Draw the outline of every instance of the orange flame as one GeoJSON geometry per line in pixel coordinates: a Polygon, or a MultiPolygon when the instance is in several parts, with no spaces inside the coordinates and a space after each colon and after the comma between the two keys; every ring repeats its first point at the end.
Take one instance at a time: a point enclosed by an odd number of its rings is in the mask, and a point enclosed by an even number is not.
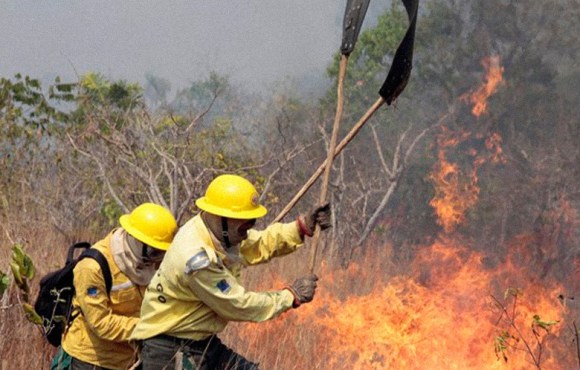
{"type": "MultiPolygon", "coordinates": [[[[501,135],[492,132],[485,140],[485,146],[487,153],[480,154],[473,148],[468,149],[467,154],[474,158],[471,171],[467,174],[463,173],[457,164],[451,163],[447,160],[446,155],[448,149],[456,147],[459,143],[470,138],[471,133],[467,132],[453,133],[443,126],[441,134],[437,136],[438,152],[438,161],[429,177],[434,184],[435,194],[430,203],[437,216],[437,221],[444,229],[448,233],[455,229],[455,227],[465,222],[465,214],[467,210],[474,206],[477,202],[480,190],[478,183],[477,171],[485,162],[500,163],[506,162],[501,146],[501,135]]],[[[493,56],[483,60],[482,63],[487,71],[485,83],[469,96],[469,100],[474,104],[472,112],[477,118],[487,110],[487,100],[497,89],[502,80],[503,67],[499,66],[500,60],[498,56],[493,56]]],[[[483,135],[477,134],[478,138],[483,135]]]]}
{"type": "Polygon", "coordinates": [[[462,171],[457,164],[449,162],[446,157],[447,150],[455,147],[461,142],[468,139],[471,134],[466,132],[459,133],[452,133],[443,125],[442,133],[438,135],[437,142],[439,147],[438,156],[438,161],[434,166],[429,178],[434,185],[435,194],[430,203],[436,213],[437,221],[447,233],[453,231],[455,227],[465,222],[465,212],[477,203],[480,190],[478,183],[478,170],[484,163],[506,163],[501,146],[501,135],[493,133],[485,139],[485,147],[487,151],[479,153],[473,148],[467,150],[469,156],[474,157],[471,169],[467,174],[462,171]]]}
{"type": "Polygon", "coordinates": [[[438,157],[439,162],[435,164],[434,169],[429,178],[433,182],[435,190],[435,194],[430,204],[434,209],[437,216],[438,223],[443,226],[445,232],[450,232],[458,225],[465,221],[465,211],[470,208],[477,202],[479,191],[476,173],[472,173],[470,178],[466,179],[457,165],[449,162],[446,158],[446,150],[451,147],[455,147],[462,141],[469,137],[469,133],[465,133],[456,134],[452,133],[446,128],[442,126],[442,134],[438,135],[437,140],[439,147],[438,157]]]}
{"type": "Polygon", "coordinates": [[[500,56],[492,56],[483,60],[482,63],[486,71],[485,83],[480,86],[476,91],[469,95],[469,100],[473,105],[472,112],[474,116],[479,117],[487,111],[487,100],[498,88],[502,82],[502,76],[504,69],[500,64],[500,56]]]}
{"type": "Polygon", "coordinates": [[[563,289],[560,285],[547,281],[537,284],[530,283],[533,279],[512,258],[496,266],[480,253],[474,252],[461,242],[450,238],[442,238],[432,245],[422,247],[406,273],[393,277],[385,270],[386,265],[352,264],[347,270],[337,271],[324,266],[319,273],[321,279],[315,300],[270,322],[240,326],[232,343],[248,346],[240,351],[270,368],[283,370],[314,369],[411,369],[498,369],[521,370],[535,368],[532,364],[540,358],[541,368],[565,370],[574,367],[574,347],[565,344],[573,342],[562,322],[568,310],[556,299],[563,289]],[[516,338],[505,351],[506,360],[494,351],[494,340],[499,341],[507,333],[516,338]],[[546,322],[557,322],[546,331],[541,330],[533,331],[534,314],[546,322]],[[509,287],[519,288],[522,293],[515,302],[511,294],[504,298],[503,293],[509,287]]]}

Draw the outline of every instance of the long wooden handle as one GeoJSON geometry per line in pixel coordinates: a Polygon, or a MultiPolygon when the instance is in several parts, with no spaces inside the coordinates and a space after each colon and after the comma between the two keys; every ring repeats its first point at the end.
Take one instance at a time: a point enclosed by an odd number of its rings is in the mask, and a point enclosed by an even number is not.
{"type": "MultiPolygon", "coordinates": [[[[325,167],[321,191],[319,198],[319,205],[324,205],[326,201],[331,170],[336,148],[338,134],[343,113],[344,103],[344,82],[348,61],[348,55],[342,54],[339,66],[339,72],[337,90],[337,105],[334,122],[326,159],[324,167],[325,167]]],[[[320,236],[320,227],[315,227],[314,233],[311,244],[310,266],[309,271],[313,273],[315,265],[316,257],[320,236]]]]}
{"type": "MultiPolygon", "coordinates": [[[[337,156],[344,148],[356,135],[372,115],[384,104],[385,100],[380,96],[377,101],[372,105],[337,146],[333,158],[337,156]]],[[[321,175],[326,165],[326,159],[311,176],[309,179],[285,207],[276,217],[273,222],[279,222],[295,205],[299,200],[321,175]]]]}

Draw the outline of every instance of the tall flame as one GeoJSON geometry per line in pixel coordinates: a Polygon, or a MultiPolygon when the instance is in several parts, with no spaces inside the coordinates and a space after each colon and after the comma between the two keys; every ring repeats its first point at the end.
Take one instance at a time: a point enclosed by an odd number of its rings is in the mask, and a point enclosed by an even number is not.
{"type": "Polygon", "coordinates": [[[449,233],[465,221],[465,212],[477,203],[480,191],[478,173],[480,167],[487,163],[504,163],[506,160],[501,147],[501,135],[492,132],[485,140],[484,145],[486,150],[479,153],[474,148],[468,149],[467,154],[473,158],[473,162],[467,172],[463,171],[458,164],[450,162],[447,158],[447,151],[458,146],[462,142],[470,138],[471,134],[467,132],[453,133],[443,125],[441,132],[437,137],[438,148],[438,162],[434,165],[433,170],[429,177],[434,186],[435,194],[430,203],[434,210],[437,217],[437,222],[443,227],[445,232],[449,233]]]}
{"type": "MultiPolygon", "coordinates": [[[[449,162],[446,152],[471,137],[471,132],[464,132],[454,133],[443,126],[440,133],[437,137],[438,151],[438,161],[429,177],[434,184],[435,194],[430,203],[437,216],[437,222],[444,227],[445,232],[451,232],[457,226],[464,222],[466,211],[477,203],[480,190],[478,183],[477,171],[486,162],[498,163],[506,161],[501,148],[501,136],[496,133],[489,134],[485,141],[485,146],[487,153],[480,154],[473,148],[466,153],[474,158],[469,173],[464,173],[457,164],[449,162]]],[[[477,117],[486,112],[487,106],[487,100],[497,89],[502,80],[503,67],[499,66],[500,60],[498,56],[493,56],[483,60],[482,63],[486,70],[486,81],[476,91],[469,95],[469,101],[475,104],[471,112],[477,117]]]]}
{"type": "Polygon", "coordinates": [[[473,105],[472,112],[474,116],[479,117],[487,111],[487,100],[498,88],[502,82],[502,75],[504,70],[500,63],[500,56],[491,56],[481,61],[486,71],[486,76],[485,83],[469,95],[469,100],[473,105]]]}
{"type": "Polygon", "coordinates": [[[437,216],[438,223],[443,226],[445,232],[450,232],[458,225],[465,221],[465,212],[477,202],[478,196],[480,190],[477,184],[477,176],[474,170],[468,178],[462,172],[457,164],[451,163],[446,159],[446,151],[448,148],[455,147],[462,141],[469,137],[469,133],[465,132],[458,134],[451,133],[448,129],[442,126],[442,133],[438,136],[437,140],[439,148],[438,155],[438,161],[429,177],[434,184],[435,194],[430,204],[434,209],[437,216]]]}

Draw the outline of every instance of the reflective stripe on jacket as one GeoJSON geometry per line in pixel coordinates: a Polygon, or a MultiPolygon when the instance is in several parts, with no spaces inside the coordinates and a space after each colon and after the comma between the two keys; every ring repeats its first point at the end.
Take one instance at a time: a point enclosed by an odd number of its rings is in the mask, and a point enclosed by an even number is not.
{"type": "Polygon", "coordinates": [[[113,369],[124,369],[131,365],[135,350],[128,342],[129,337],[137,322],[144,291],[144,287],[135,286],[113,261],[110,248],[113,231],[105,239],[98,242],[92,247],[99,250],[106,258],[112,274],[112,289],[110,293],[110,299],[107,294],[103,274],[97,262],[90,258],[85,258],[78,263],[74,270],[74,284],[76,292],[72,307],[80,308],[82,313],[77,316],[63,338],[62,347],[70,355],[80,360],[102,367],[113,369]]]}
{"type": "Polygon", "coordinates": [[[210,232],[199,214],[180,228],[161,265],[148,287],[143,302],[140,321],[132,335],[132,339],[146,339],[161,334],[166,334],[185,339],[201,340],[222,331],[230,320],[259,322],[273,318],[292,307],[294,297],[290,291],[284,290],[265,292],[250,292],[241,285],[239,280],[241,264],[255,264],[265,262],[274,257],[291,253],[303,244],[295,222],[286,224],[278,223],[271,225],[265,231],[249,230],[247,239],[240,244],[241,260],[228,263],[223,263],[226,256],[215,249],[210,232]],[[187,261],[204,251],[210,261],[209,266],[187,273],[186,268],[187,261]]]}

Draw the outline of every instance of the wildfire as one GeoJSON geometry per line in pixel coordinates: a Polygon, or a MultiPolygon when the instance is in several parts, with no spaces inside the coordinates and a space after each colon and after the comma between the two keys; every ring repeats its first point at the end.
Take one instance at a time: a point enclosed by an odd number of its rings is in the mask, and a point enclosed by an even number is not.
{"type": "Polygon", "coordinates": [[[429,177],[434,184],[435,194],[429,204],[434,208],[438,221],[443,227],[446,232],[451,232],[457,225],[462,223],[465,219],[465,212],[477,202],[478,196],[480,190],[477,184],[477,175],[475,169],[469,177],[464,176],[458,165],[450,162],[446,159],[446,150],[452,147],[456,147],[459,143],[469,137],[469,133],[453,134],[443,127],[442,132],[437,139],[439,148],[438,155],[438,162],[435,166],[433,171],[429,177]]]}
{"type": "Polygon", "coordinates": [[[470,138],[471,134],[467,132],[453,133],[443,126],[437,138],[438,148],[438,161],[434,166],[433,170],[429,177],[434,186],[435,194],[430,203],[436,214],[438,223],[443,226],[445,232],[450,233],[459,225],[465,222],[465,212],[477,203],[480,190],[478,183],[478,170],[486,163],[504,163],[506,160],[501,147],[501,135],[492,132],[485,140],[484,145],[486,150],[479,153],[473,148],[468,149],[466,154],[474,159],[469,166],[470,170],[465,173],[458,164],[450,162],[447,158],[447,151],[456,147],[462,142],[470,138]]]}
{"type": "MultiPolygon", "coordinates": [[[[555,299],[557,292],[561,291],[558,286],[550,287],[548,292],[533,290],[524,292],[526,299],[514,304],[505,302],[503,296],[497,293],[497,303],[491,295],[493,282],[498,279],[503,281],[515,271],[508,270],[509,266],[491,271],[484,266],[482,255],[470,252],[461,244],[449,238],[425,247],[412,264],[412,277],[397,277],[385,283],[379,282],[370,294],[362,296],[352,296],[339,303],[327,295],[302,318],[320,316],[315,322],[318,331],[326,333],[320,341],[331,349],[330,365],[321,368],[344,369],[528,369],[533,361],[530,355],[522,351],[513,356],[507,355],[508,363],[498,360],[492,342],[504,330],[515,330],[507,325],[501,330],[495,325],[505,318],[498,306],[498,302],[509,310],[514,309],[516,325],[522,332],[517,348],[523,349],[522,341],[530,342],[534,351],[538,350],[533,332],[529,329],[535,314],[540,312],[543,318],[560,318],[564,312],[555,299]]],[[[555,368],[553,359],[543,364],[548,368],[555,368]]],[[[340,287],[334,286],[322,291],[335,292],[340,287]]],[[[555,328],[550,335],[559,336],[560,327],[555,328]]]]}
{"type": "MultiPolygon", "coordinates": [[[[447,151],[456,147],[460,143],[472,137],[470,132],[452,132],[443,126],[437,138],[438,150],[438,161],[429,177],[434,184],[435,194],[430,203],[436,213],[438,222],[447,233],[451,232],[456,226],[464,222],[466,211],[477,203],[480,190],[478,183],[477,171],[485,162],[498,163],[506,162],[501,146],[501,136],[496,133],[488,134],[484,144],[486,152],[479,154],[473,147],[467,151],[467,155],[474,158],[469,173],[464,173],[457,164],[449,162],[447,158],[447,151]]],[[[469,95],[470,102],[475,103],[472,112],[477,118],[487,110],[487,100],[496,90],[502,80],[503,67],[499,64],[500,58],[496,56],[484,59],[482,63],[486,70],[486,82],[479,87],[475,92],[469,95]]],[[[478,133],[479,137],[484,135],[478,133]]]]}
{"type": "Polygon", "coordinates": [[[566,308],[556,299],[564,289],[557,283],[532,284],[534,272],[526,273],[515,256],[498,266],[487,266],[485,255],[471,251],[468,245],[454,238],[442,237],[433,244],[422,247],[406,273],[391,277],[383,265],[353,264],[346,270],[336,270],[324,265],[318,273],[322,278],[314,301],[273,321],[242,326],[234,343],[243,343],[248,347],[242,352],[267,364],[267,368],[290,370],[307,369],[405,369],[485,369],[520,370],[536,368],[533,363],[541,358],[542,369],[569,369],[574,367],[574,347],[561,344],[571,342],[565,326],[558,322],[566,313],[566,308]],[[535,314],[543,322],[554,323],[548,330],[534,330],[535,314]],[[508,346],[503,351],[500,344],[508,346]]]}
{"type": "MultiPolygon", "coordinates": [[[[542,262],[531,250],[544,251],[555,243],[531,235],[519,236],[508,242],[505,256],[490,256],[478,251],[453,230],[466,219],[465,212],[477,203],[480,190],[477,174],[483,164],[504,162],[500,136],[496,133],[478,134],[475,139],[480,148],[467,148],[462,165],[449,161],[448,152],[473,139],[471,131],[453,132],[443,126],[437,138],[438,160],[430,177],[436,191],[431,204],[445,232],[432,245],[414,246],[416,253],[410,263],[393,261],[389,246],[383,246],[379,257],[370,247],[357,263],[351,263],[346,270],[323,264],[317,273],[322,277],[314,301],[270,322],[238,327],[229,337],[241,352],[273,369],[287,370],[310,369],[405,369],[487,369],[550,369],[567,370],[578,366],[574,341],[578,339],[563,322],[568,313],[566,305],[559,300],[566,287],[554,280],[537,276],[542,262]]],[[[485,112],[485,101],[495,90],[502,76],[498,58],[489,58],[487,82],[471,96],[476,117],[485,112]]],[[[565,221],[575,225],[577,215],[562,206],[565,221]]]]}
{"type": "Polygon", "coordinates": [[[474,116],[479,117],[487,111],[487,100],[498,88],[502,82],[503,67],[500,64],[500,56],[492,56],[483,60],[482,63],[486,71],[486,82],[468,96],[469,101],[473,104],[472,112],[474,116]]]}

